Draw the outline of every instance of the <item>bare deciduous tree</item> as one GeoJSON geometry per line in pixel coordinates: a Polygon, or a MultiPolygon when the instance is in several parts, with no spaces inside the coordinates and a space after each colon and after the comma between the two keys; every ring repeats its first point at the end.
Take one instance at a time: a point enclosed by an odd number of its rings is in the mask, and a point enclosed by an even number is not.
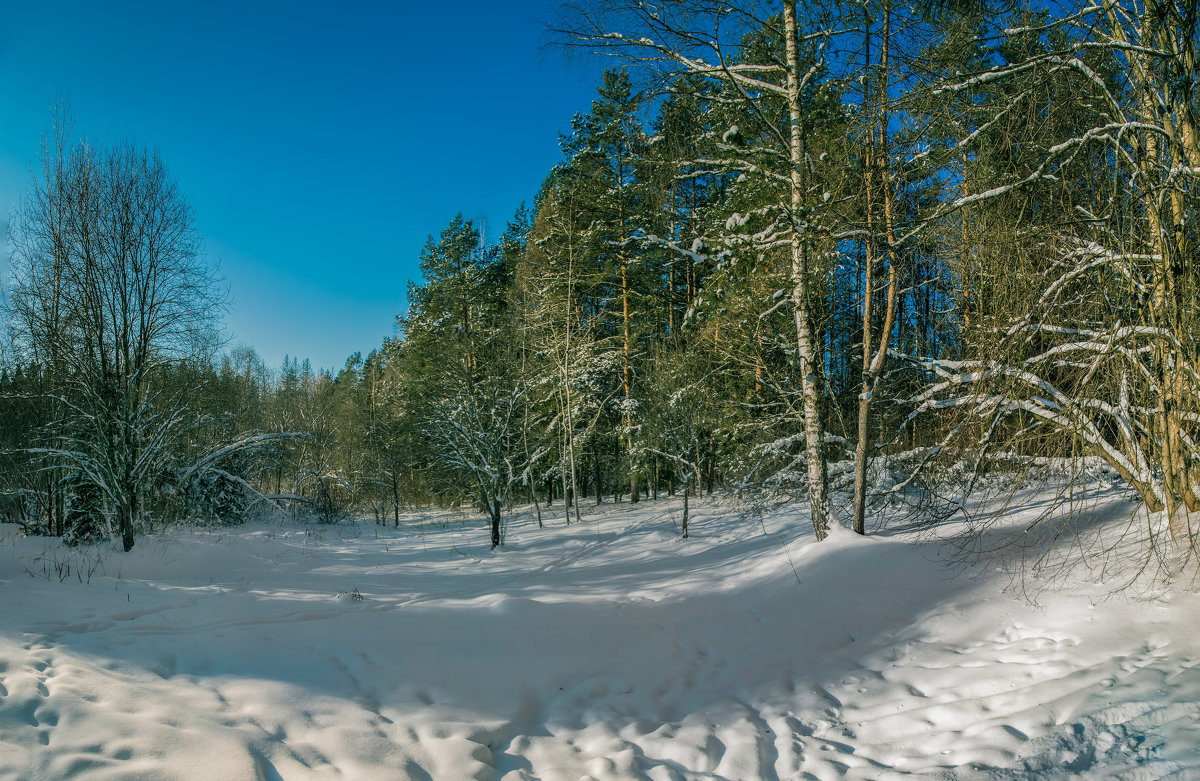
{"type": "Polygon", "coordinates": [[[14,226],[11,301],[14,328],[30,360],[46,365],[61,416],[43,452],[57,468],[86,483],[99,495],[103,523],[116,522],[126,551],[132,547],[148,490],[160,479],[173,440],[186,426],[185,389],[169,389],[157,380],[165,367],[211,348],[224,297],[210,265],[202,258],[192,210],[157,154],[125,143],[107,149],[81,143],[71,147],[61,129],[14,226]]]}

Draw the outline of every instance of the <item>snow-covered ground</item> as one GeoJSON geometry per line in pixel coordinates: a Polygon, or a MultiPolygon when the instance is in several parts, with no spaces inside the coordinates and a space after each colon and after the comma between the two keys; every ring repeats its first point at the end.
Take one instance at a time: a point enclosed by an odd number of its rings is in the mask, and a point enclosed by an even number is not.
{"type": "MultiPolygon", "coordinates": [[[[1018,778],[1041,777],[1200,778],[1200,599],[1195,593],[1138,590],[1136,598],[1101,599],[1113,586],[1076,576],[1031,603],[1004,593],[1010,576],[990,569],[956,573],[943,565],[946,549],[899,532],[862,539],[842,530],[816,545],[801,513],[782,513],[753,521],[715,503],[701,502],[687,541],[677,539],[678,503],[662,501],[587,508],[585,523],[566,528],[555,518],[542,530],[522,515],[510,522],[505,550],[489,553],[481,521],[452,515],[411,516],[399,530],[366,523],[305,529],[285,524],[214,530],[179,529],[141,540],[128,556],[113,548],[68,550],[0,526],[0,779],[226,779],[569,779],[1018,778]]],[[[1105,510],[1111,515],[1130,512],[1114,495],[1105,510]]]]}

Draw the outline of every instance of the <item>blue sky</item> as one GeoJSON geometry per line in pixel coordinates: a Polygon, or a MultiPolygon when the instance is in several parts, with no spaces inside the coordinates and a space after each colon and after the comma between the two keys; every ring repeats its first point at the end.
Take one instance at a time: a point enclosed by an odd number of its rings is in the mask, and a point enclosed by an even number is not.
{"type": "MultiPolygon", "coordinates": [[[[315,366],[337,368],[352,351],[368,351],[393,332],[394,316],[402,310],[407,279],[418,277],[417,256],[426,236],[440,230],[456,212],[485,221],[490,235],[498,235],[521,201],[531,201],[542,178],[559,158],[557,139],[575,113],[589,109],[601,65],[542,48],[544,23],[556,12],[556,0],[515,3],[479,2],[151,2],[147,0],[34,0],[6,4],[0,31],[0,219],[6,224],[30,178],[56,99],[67,98],[74,112],[77,133],[99,142],[129,139],[158,148],[194,207],[208,253],[219,261],[234,300],[227,321],[232,344],[250,344],[273,366],[286,354],[310,358],[315,366]]],[[[0,253],[7,264],[7,240],[0,253]]]]}

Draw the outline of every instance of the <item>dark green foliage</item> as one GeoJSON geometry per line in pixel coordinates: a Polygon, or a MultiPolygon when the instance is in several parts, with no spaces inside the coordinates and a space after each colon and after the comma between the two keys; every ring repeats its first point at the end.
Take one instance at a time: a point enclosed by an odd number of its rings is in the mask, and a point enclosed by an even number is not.
{"type": "MultiPolygon", "coordinates": [[[[796,10],[797,47],[777,4],[658,4],[605,0],[580,23],[610,18],[629,29],[579,29],[574,40],[629,57],[632,68],[605,71],[589,111],[574,118],[531,209],[522,207],[494,244],[461,213],[425,243],[397,336],[325,373],[291,358],[275,374],[249,349],[155,367],[155,394],[138,413],[153,421],[187,397],[187,419],[144,509],[160,518],[233,524],[260,507],[285,506],[304,517],[332,524],[357,513],[398,524],[405,508],[430,502],[478,508],[499,546],[508,504],[525,501],[573,523],[583,504],[723,489],[790,502],[819,482],[807,465],[828,459],[835,493],[863,474],[864,451],[920,465],[929,452],[986,466],[1038,455],[1096,455],[1129,466],[1147,503],[1178,501],[1200,508],[1196,353],[1196,172],[1200,170],[1193,14],[1176,2],[1112,17],[1089,9],[1078,17],[983,3],[815,3],[796,10]],[[186,465],[253,431],[297,431],[311,436],[252,448],[193,472],[186,465]],[[1081,256],[1108,259],[1073,273],[1069,265],[1081,256]],[[1139,35],[1161,52],[1147,60],[1139,35]],[[1129,350],[1095,348],[1104,338],[1129,350]]],[[[110,528],[113,502],[65,458],[62,394],[71,373],[31,345],[0,374],[0,497],[18,497],[28,528],[86,541],[110,528]]]]}
{"type": "Polygon", "coordinates": [[[67,545],[89,544],[106,538],[112,533],[111,524],[105,513],[102,494],[91,482],[80,479],[70,479],[60,488],[65,498],[64,529],[61,536],[67,545]]]}

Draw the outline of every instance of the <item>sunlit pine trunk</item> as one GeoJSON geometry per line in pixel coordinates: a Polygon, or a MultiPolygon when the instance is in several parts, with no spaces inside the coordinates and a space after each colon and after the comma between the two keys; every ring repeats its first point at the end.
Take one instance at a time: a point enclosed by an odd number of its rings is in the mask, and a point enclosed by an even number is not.
{"type": "MultiPolygon", "coordinates": [[[[1161,259],[1169,278],[1169,311],[1171,331],[1179,343],[1173,352],[1174,364],[1164,380],[1167,388],[1166,445],[1172,455],[1175,478],[1181,500],[1188,511],[1200,510],[1200,500],[1195,492],[1196,465],[1188,465],[1188,447],[1184,438],[1184,416],[1196,403],[1196,388],[1187,381],[1195,368],[1191,345],[1196,324],[1189,321],[1185,308],[1185,265],[1195,262],[1196,243],[1187,228],[1188,208],[1186,193],[1178,183],[1172,185],[1165,203],[1167,222],[1161,235],[1165,250],[1170,252],[1161,259]]],[[[1171,141],[1164,162],[1174,171],[1185,168],[1200,169],[1200,141],[1192,94],[1164,84],[1165,100],[1169,108],[1162,117],[1166,137],[1171,141]]],[[[1177,26],[1165,23],[1162,17],[1152,13],[1156,4],[1147,3],[1147,13],[1153,20],[1153,43],[1157,48],[1172,52],[1180,61],[1181,71],[1196,73],[1196,37],[1177,26]]],[[[1177,516],[1172,516],[1171,534],[1181,544],[1188,545],[1192,543],[1187,513],[1180,513],[1177,507],[1177,516]]]]}
{"type": "MultiPolygon", "coordinates": [[[[1170,218],[1170,198],[1159,191],[1164,158],[1172,153],[1157,132],[1143,132],[1138,167],[1142,185],[1142,195],[1150,253],[1153,258],[1152,289],[1147,325],[1173,333],[1178,333],[1178,282],[1174,265],[1172,241],[1167,235],[1171,220],[1164,221],[1164,210],[1170,218]]],[[[1186,545],[1188,536],[1186,514],[1179,511],[1186,481],[1180,438],[1179,408],[1183,400],[1176,395],[1178,385],[1175,375],[1183,369],[1174,365],[1182,356],[1159,336],[1154,344],[1154,366],[1157,391],[1153,437],[1158,440],[1154,448],[1161,473],[1163,501],[1171,537],[1177,544],[1186,545]]],[[[1138,110],[1143,122],[1165,125],[1169,135],[1169,119],[1157,104],[1155,75],[1144,53],[1131,53],[1132,76],[1137,83],[1138,110]]],[[[1144,44],[1153,45],[1163,43],[1153,12],[1157,3],[1147,3],[1141,22],[1140,37],[1144,44]]]]}
{"type": "MultiPolygon", "coordinates": [[[[857,431],[854,460],[854,491],[852,513],[852,529],[859,534],[865,534],[865,519],[869,450],[871,446],[870,427],[870,414],[881,376],[886,366],[887,351],[895,319],[899,285],[894,230],[894,199],[888,167],[887,127],[889,118],[886,103],[887,99],[890,26],[890,8],[885,7],[880,49],[880,74],[875,96],[879,103],[878,127],[869,128],[866,186],[867,229],[866,260],[862,314],[862,378],[858,400],[857,431]],[[875,281],[876,266],[879,261],[873,215],[875,174],[877,170],[884,216],[882,226],[887,264],[887,278],[885,290],[885,310],[877,345],[873,344],[875,281]]],[[[866,90],[870,90],[870,31],[867,27],[867,69],[866,90]]]]}

